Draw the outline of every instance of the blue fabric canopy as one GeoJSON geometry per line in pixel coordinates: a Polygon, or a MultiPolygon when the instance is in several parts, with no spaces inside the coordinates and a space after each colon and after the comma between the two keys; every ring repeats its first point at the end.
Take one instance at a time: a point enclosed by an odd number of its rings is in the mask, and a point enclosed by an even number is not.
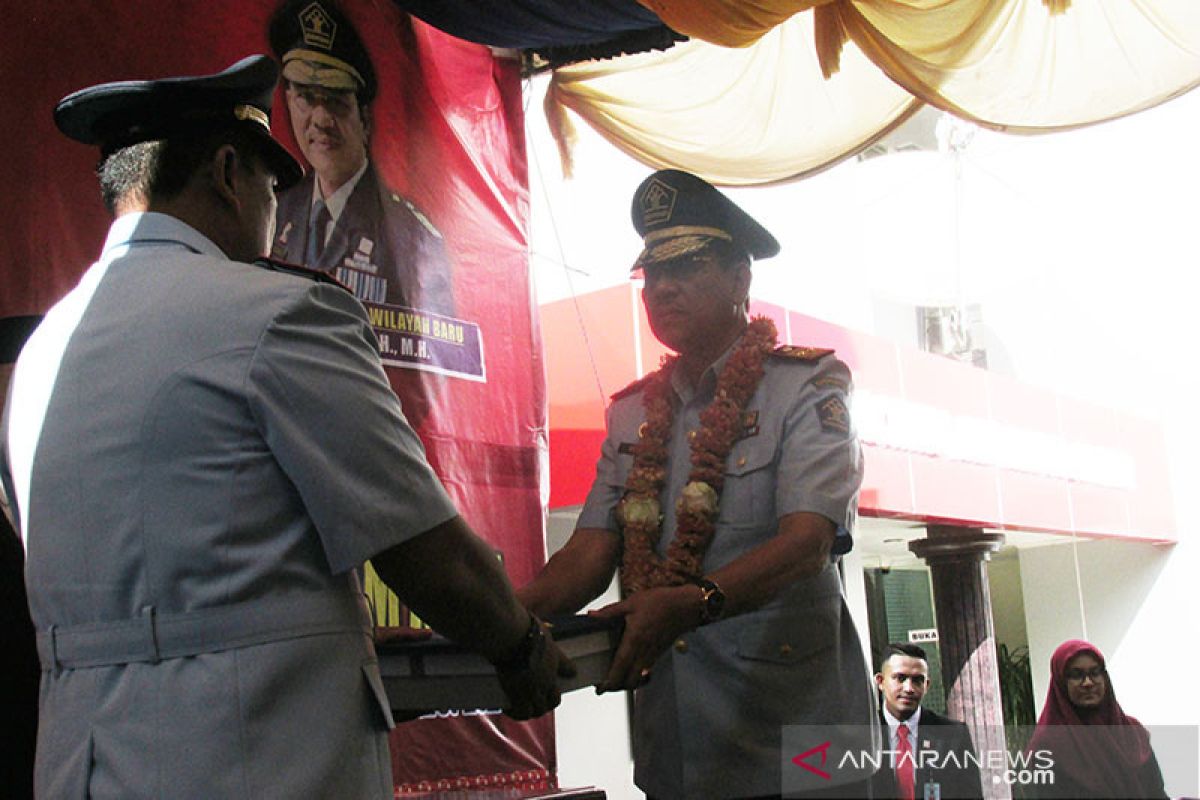
{"type": "Polygon", "coordinates": [[[665,47],[685,38],[666,27],[657,16],[634,0],[511,0],[501,3],[489,0],[394,0],[399,7],[429,24],[461,39],[491,46],[535,51],[551,60],[598,58],[665,47]]]}

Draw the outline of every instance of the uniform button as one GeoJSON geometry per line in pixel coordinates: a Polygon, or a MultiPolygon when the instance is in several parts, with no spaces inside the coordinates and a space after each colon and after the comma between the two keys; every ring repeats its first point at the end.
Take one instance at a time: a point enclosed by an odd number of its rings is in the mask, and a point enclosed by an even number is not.
{"type": "Polygon", "coordinates": [[[688,648],[688,644],[686,640],[682,639],[675,640],[674,647],[675,651],[681,654],[687,653],[688,648]]]}
{"type": "Polygon", "coordinates": [[[747,460],[745,456],[741,456],[737,461],[737,465],[740,466],[745,466],[747,460]]]}
{"type": "Polygon", "coordinates": [[[781,645],[779,649],[779,654],[784,657],[789,656],[793,652],[793,648],[790,644],[786,644],[781,645]]]}
{"type": "Polygon", "coordinates": [[[687,435],[689,440],[693,440],[695,439],[697,435],[697,431],[695,430],[690,430],[687,435]]]}

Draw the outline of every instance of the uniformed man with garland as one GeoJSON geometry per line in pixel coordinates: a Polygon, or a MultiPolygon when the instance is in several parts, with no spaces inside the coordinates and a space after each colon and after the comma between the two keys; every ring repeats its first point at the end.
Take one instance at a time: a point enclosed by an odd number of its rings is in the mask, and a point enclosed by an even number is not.
{"type": "Polygon", "coordinates": [[[273,257],[328,272],[346,284],[361,301],[409,307],[450,316],[455,313],[451,266],[442,236],[423,212],[384,183],[370,157],[371,105],[379,88],[371,59],[351,22],[332,0],[289,0],[274,13],[269,30],[270,43],[280,64],[291,128],[310,173],[294,187],[280,193],[276,230],[271,253],[273,257]]]}
{"type": "MultiPolygon", "coordinates": [[[[859,444],[848,416],[851,373],[830,351],[777,345],[775,326],[766,318],[747,319],[751,260],[775,256],[780,247],[768,231],[708,183],[688,173],[663,169],[640,184],[632,201],[633,224],[645,243],[634,269],[644,277],[643,301],[653,334],[675,354],[659,369],[614,395],[597,475],[572,537],[519,596],[536,613],[574,612],[602,593],[619,565],[625,598],[597,613],[624,618],[624,634],[604,688],[636,690],[634,713],[635,781],[650,797],[691,799],[778,796],[783,786],[781,740],[783,725],[856,725],[865,748],[875,749],[873,694],[863,651],[844,598],[836,560],[850,548],[862,470],[859,444]]],[[[830,779],[834,796],[869,796],[866,775],[830,779]]]]}
{"type": "Polygon", "coordinates": [[[19,356],[0,434],[0,476],[26,550],[29,601],[43,673],[35,781],[37,797],[148,798],[393,797],[387,732],[392,722],[374,651],[370,621],[356,571],[367,558],[399,596],[438,630],[477,649],[496,663],[515,717],[540,715],[558,703],[555,675],[573,669],[516,597],[492,550],[459,517],[387,384],[364,307],[325,275],[256,260],[271,248],[276,188],[299,180],[300,166],[270,135],[269,110],[279,71],[269,56],[250,56],[216,75],[106,84],[78,91],[59,102],[54,119],[66,136],[101,148],[100,184],[114,220],[101,254],[73,291],[51,309],[19,356]]]}

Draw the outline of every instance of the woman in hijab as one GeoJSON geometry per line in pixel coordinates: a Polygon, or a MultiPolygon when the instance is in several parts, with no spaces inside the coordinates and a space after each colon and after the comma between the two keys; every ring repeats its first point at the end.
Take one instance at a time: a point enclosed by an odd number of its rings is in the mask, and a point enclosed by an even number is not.
{"type": "Polygon", "coordinates": [[[1054,785],[1036,787],[1039,798],[1166,798],[1162,775],[1150,744],[1149,733],[1136,719],[1125,714],[1117,701],[1105,665],[1104,657],[1096,647],[1082,640],[1069,640],[1058,646],[1051,659],[1051,680],[1046,701],[1029,746],[1030,752],[1051,751],[1053,758],[1054,785]]]}

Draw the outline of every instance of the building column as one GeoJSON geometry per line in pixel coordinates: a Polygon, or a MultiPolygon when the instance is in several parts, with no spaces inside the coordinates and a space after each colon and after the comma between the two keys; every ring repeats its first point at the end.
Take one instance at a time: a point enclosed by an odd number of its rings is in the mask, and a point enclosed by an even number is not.
{"type": "MultiPolygon", "coordinates": [[[[985,532],[972,528],[943,525],[929,525],[926,538],[909,543],[909,549],[928,564],[931,572],[943,676],[947,691],[947,716],[967,723],[976,751],[981,755],[1005,752],[1003,714],[986,562],[1004,543],[1003,534],[985,532]]],[[[1010,788],[1002,779],[1003,769],[988,769],[986,762],[981,770],[984,797],[1005,800],[1011,796],[1010,788]]]]}

